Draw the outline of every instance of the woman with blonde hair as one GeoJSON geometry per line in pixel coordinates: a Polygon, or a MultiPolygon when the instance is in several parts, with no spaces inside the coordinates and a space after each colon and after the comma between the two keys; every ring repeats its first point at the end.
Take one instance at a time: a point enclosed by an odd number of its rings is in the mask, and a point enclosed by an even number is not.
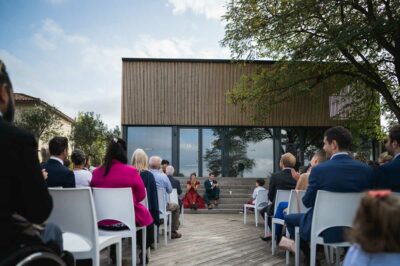
{"type": "MultiPolygon", "coordinates": [[[[136,149],[133,154],[131,160],[131,164],[138,170],[144,184],[147,192],[148,208],[153,218],[155,224],[158,226],[160,225],[159,220],[159,209],[158,202],[157,189],[155,179],[152,173],[148,169],[148,157],[146,153],[145,153],[143,149],[136,149]]],[[[154,229],[153,224],[147,227],[147,248],[154,243],[154,229]]],[[[141,233],[137,234],[137,239],[138,247],[141,247],[141,233]]],[[[142,258],[142,256],[139,257],[142,258]]]]}

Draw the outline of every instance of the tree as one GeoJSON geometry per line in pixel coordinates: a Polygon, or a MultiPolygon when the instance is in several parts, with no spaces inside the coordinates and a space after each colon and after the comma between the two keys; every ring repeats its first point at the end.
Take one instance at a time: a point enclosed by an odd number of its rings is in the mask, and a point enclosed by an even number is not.
{"type": "Polygon", "coordinates": [[[377,122],[380,112],[387,112],[399,122],[400,118],[400,2],[385,0],[338,0],[334,1],[298,0],[273,1],[269,0],[231,0],[227,7],[225,34],[222,44],[229,47],[234,57],[251,59],[262,58],[271,58],[278,61],[269,70],[262,69],[251,75],[243,78],[239,83],[228,95],[232,102],[236,104],[256,106],[259,114],[279,103],[303,93],[308,93],[323,82],[333,82],[336,86],[336,93],[351,98],[350,105],[343,108],[348,114],[348,121],[353,122],[353,127],[360,128],[367,132],[378,132],[377,122]],[[377,100],[379,95],[383,101],[381,106],[377,100]],[[349,86],[351,90],[342,90],[349,86]]]}
{"type": "Polygon", "coordinates": [[[35,105],[34,107],[24,110],[18,115],[15,122],[17,126],[23,128],[28,131],[32,133],[35,137],[37,141],[41,140],[47,142],[51,137],[56,135],[60,135],[60,130],[62,125],[58,114],[55,107],[46,107],[35,105]]]}
{"type": "Polygon", "coordinates": [[[216,175],[221,174],[223,165],[222,158],[222,152],[225,140],[229,154],[225,155],[227,165],[224,166],[226,170],[225,176],[235,177],[244,171],[250,171],[255,165],[255,160],[247,157],[247,148],[249,142],[258,142],[272,137],[272,133],[265,129],[259,128],[230,128],[228,129],[220,128],[213,129],[213,134],[216,138],[212,144],[212,149],[206,149],[204,159],[207,163],[208,169],[216,175]]]}
{"type": "Polygon", "coordinates": [[[78,116],[72,126],[71,138],[74,148],[78,148],[82,150],[87,154],[91,154],[93,157],[92,163],[96,165],[100,164],[105,154],[106,148],[110,140],[114,137],[120,137],[121,132],[118,126],[110,131],[101,119],[99,115],[92,112],[79,112],[78,116]]]}

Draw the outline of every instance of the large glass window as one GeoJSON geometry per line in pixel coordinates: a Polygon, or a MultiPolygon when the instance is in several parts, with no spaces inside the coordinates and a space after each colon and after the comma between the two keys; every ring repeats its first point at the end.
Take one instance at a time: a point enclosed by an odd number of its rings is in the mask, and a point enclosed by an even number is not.
{"type": "Polygon", "coordinates": [[[199,163],[198,156],[199,150],[198,139],[199,129],[180,128],[179,143],[179,175],[188,176],[194,172],[198,175],[198,171],[199,163]]]}
{"type": "Polygon", "coordinates": [[[149,157],[156,155],[171,162],[172,156],[172,131],[171,127],[128,127],[127,137],[128,147],[128,161],[130,162],[133,153],[135,149],[140,148],[144,150],[149,157]]]}
{"type": "Polygon", "coordinates": [[[203,158],[202,167],[203,176],[208,176],[208,172],[212,172],[217,176],[222,173],[222,158],[221,154],[222,148],[222,144],[223,128],[215,128],[211,129],[202,129],[202,152],[203,158]]]}
{"type": "Polygon", "coordinates": [[[230,128],[227,133],[226,139],[229,155],[227,159],[227,171],[226,176],[233,177],[262,177],[269,176],[273,171],[273,145],[272,130],[263,128],[230,128]]]}

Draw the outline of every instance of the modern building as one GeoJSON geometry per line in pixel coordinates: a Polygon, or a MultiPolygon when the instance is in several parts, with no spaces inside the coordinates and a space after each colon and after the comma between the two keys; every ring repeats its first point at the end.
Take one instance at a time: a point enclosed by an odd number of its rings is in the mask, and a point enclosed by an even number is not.
{"type": "Polygon", "coordinates": [[[143,148],[149,156],[159,155],[173,164],[179,175],[187,176],[194,171],[200,176],[206,176],[210,170],[222,176],[255,177],[265,177],[278,168],[280,156],[283,152],[290,151],[297,155],[300,164],[306,164],[311,151],[322,144],[321,135],[326,128],[338,124],[332,114],[332,88],[329,83],[317,87],[309,94],[300,96],[277,106],[261,121],[254,120],[251,113],[242,112],[239,107],[228,103],[226,92],[235,85],[243,74],[248,74],[259,68],[270,68],[274,61],[257,61],[252,63],[238,62],[234,63],[228,60],[166,59],[123,58],[122,91],[122,116],[121,121],[124,137],[128,143],[128,158],[136,148],[143,148]]]}

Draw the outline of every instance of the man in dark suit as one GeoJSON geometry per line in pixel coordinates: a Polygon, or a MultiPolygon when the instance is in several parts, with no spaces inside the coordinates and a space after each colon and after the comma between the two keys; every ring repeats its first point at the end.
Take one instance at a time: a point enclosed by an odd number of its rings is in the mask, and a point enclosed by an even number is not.
{"type": "Polygon", "coordinates": [[[209,179],[204,182],[205,192],[203,196],[209,209],[212,209],[213,207],[218,205],[220,190],[218,182],[215,180],[215,176],[213,173],[209,173],[209,179]]]}
{"type": "Polygon", "coordinates": [[[46,221],[50,214],[52,209],[52,200],[45,183],[44,178],[39,164],[37,143],[33,135],[23,130],[16,127],[12,124],[14,115],[14,102],[12,85],[2,61],[0,59],[0,236],[0,263],[8,255],[19,248],[20,244],[35,243],[35,239],[23,233],[26,227],[18,226],[16,215],[21,216],[29,222],[40,224],[46,221]]]}
{"type": "MultiPolygon", "coordinates": [[[[271,203],[267,206],[260,210],[260,215],[264,218],[265,213],[269,214],[268,221],[268,225],[271,229],[272,217],[274,213],[274,207],[277,190],[293,190],[296,186],[296,181],[292,175],[292,171],[296,164],[296,159],[294,155],[290,153],[286,153],[281,156],[280,165],[281,171],[278,172],[271,175],[269,184],[268,195],[268,199],[271,203]]],[[[271,236],[260,237],[262,240],[267,241],[271,240],[271,236]]],[[[279,228],[277,231],[279,235],[279,228]]],[[[280,238],[278,234],[278,239],[280,238]]]]}
{"type": "MultiPolygon", "coordinates": [[[[303,198],[303,202],[306,207],[310,208],[308,212],[304,214],[294,214],[285,216],[285,221],[288,229],[291,236],[294,236],[294,226],[300,226],[301,247],[308,261],[310,255],[308,243],[310,240],[313,211],[318,190],[322,190],[334,192],[361,192],[372,187],[373,183],[373,171],[369,166],[351,158],[348,153],[351,145],[352,139],[351,133],[343,127],[339,126],[328,129],[324,135],[324,149],[329,160],[313,168],[309,177],[309,185],[303,198]]],[[[325,231],[321,234],[325,242],[341,242],[344,240],[343,233],[343,228],[332,228],[325,231]]]]}
{"type": "Polygon", "coordinates": [[[180,181],[176,179],[173,177],[174,171],[175,171],[173,166],[169,165],[166,168],[166,172],[165,172],[167,176],[171,183],[173,189],[177,189],[178,199],[180,208],[182,208],[182,201],[180,197],[180,196],[182,193],[181,184],[180,186],[180,181]]]}
{"type": "Polygon", "coordinates": [[[376,180],[379,188],[390,189],[397,192],[400,192],[400,125],[396,125],[390,129],[388,138],[385,144],[387,150],[393,157],[392,161],[384,164],[379,167],[376,172],[376,180]]]}
{"type": "Polygon", "coordinates": [[[42,166],[48,173],[47,183],[48,187],[52,187],[75,188],[75,177],[73,172],[64,165],[64,161],[68,155],[68,139],[64,137],[55,137],[50,140],[49,145],[50,159],[42,166]]]}

